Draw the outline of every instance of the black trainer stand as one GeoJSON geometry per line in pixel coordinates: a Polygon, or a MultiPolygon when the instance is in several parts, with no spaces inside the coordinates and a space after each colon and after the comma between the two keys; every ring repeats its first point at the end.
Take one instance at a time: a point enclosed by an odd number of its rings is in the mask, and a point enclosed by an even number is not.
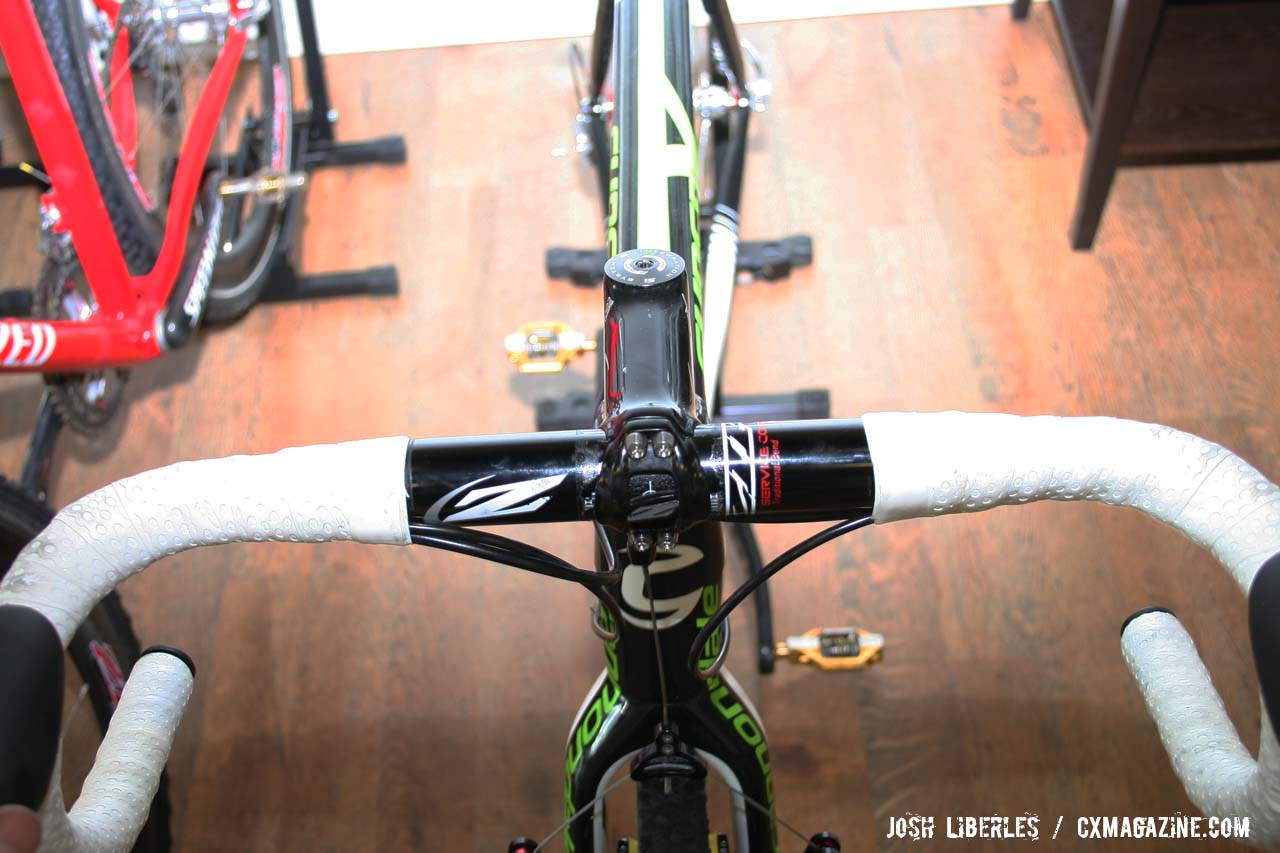
{"type": "MultiPolygon", "coordinates": [[[[297,0],[296,4],[302,40],[306,86],[309,108],[294,115],[293,131],[297,165],[308,173],[321,168],[376,164],[403,164],[407,158],[404,136],[394,135],[354,142],[338,142],[333,131],[339,116],[330,104],[324,60],[320,52],[312,0],[297,0]]],[[[399,291],[398,274],[393,266],[387,265],[329,274],[299,275],[287,258],[296,234],[301,196],[294,195],[287,203],[281,241],[269,279],[258,301],[266,303],[354,295],[396,295],[399,291]]]]}
{"type": "MultiPolygon", "coordinates": [[[[27,188],[43,191],[48,185],[37,174],[43,174],[38,163],[25,168],[21,165],[0,165],[0,190],[27,188]]],[[[33,292],[24,288],[0,291],[0,318],[30,318],[33,310],[33,292]]],[[[0,143],[0,161],[3,161],[3,147],[0,143]]]]}
{"type": "Polygon", "coordinates": [[[15,165],[2,165],[0,169],[0,190],[27,187],[42,190],[46,189],[47,185],[43,180],[22,167],[15,165]]]}
{"type": "MultiPolygon", "coordinates": [[[[712,414],[712,422],[755,422],[828,418],[830,414],[830,397],[827,389],[806,389],[790,394],[738,395],[718,395],[717,409],[712,414]]],[[[737,273],[774,282],[788,277],[794,268],[808,266],[812,261],[812,241],[808,235],[797,235],[778,240],[745,242],[739,244],[737,273]]],[[[536,405],[536,427],[542,431],[588,429],[595,425],[596,404],[603,398],[602,379],[598,370],[596,392],[571,392],[560,398],[540,401],[536,405]]],[[[568,281],[576,286],[589,287],[600,285],[607,251],[553,248],[546,252],[546,271],[549,278],[568,281]]],[[[775,650],[771,600],[766,581],[752,595],[756,619],[758,644],[757,667],[761,674],[774,672],[775,650]]],[[[731,523],[726,525],[742,551],[750,576],[760,574],[765,566],[753,528],[749,523],[731,523]]],[[[603,341],[598,336],[597,352],[604,351],[603,341]]]]}

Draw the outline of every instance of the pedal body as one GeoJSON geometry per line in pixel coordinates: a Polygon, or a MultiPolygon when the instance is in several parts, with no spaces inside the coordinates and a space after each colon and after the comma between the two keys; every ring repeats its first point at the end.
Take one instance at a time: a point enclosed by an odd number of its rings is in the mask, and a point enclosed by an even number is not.
{"type": "Polygon", "coordinates": [[[521,373],[558,373],[579,356],[597,349],[597,340],[573,329],[568,324],[558,321],[541,321],[522,325],[518,330],[506,336],[504,344],[509,362],[517,366],[521,373]]]}
{"type": "Polygon", "coordinates": [[[778,658],[826,671],[854,671],[864,669],[882,660],[885,642],[883,635],[858,628],[846,627],[842,628],[814,628],[798,636],[791,636],[778,643],[775,651],[778,658]]]}

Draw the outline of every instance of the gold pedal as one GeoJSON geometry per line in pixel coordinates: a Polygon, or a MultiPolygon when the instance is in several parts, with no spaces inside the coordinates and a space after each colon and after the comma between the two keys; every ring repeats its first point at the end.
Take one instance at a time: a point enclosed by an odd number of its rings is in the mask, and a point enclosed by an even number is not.
{"type": "Polygon", "coordinates": [[[554,373],[562,371],[567,364],[585,353],[596,350],[596,341],[565,323],[557,321],[541,321],[522,325],[518,330],[506,336],[504,342],[509,361],[517,366],[521,373],[554,373]]]}
{"type": "Polygon", "coordinates": [[[776,644],[776,656],[797,664],[809,666],[825,671],[847,671],[864,669],[883,659],[884,643],[883,635],[856,628],[846,627],[842,628],[813,628],[798,636],[792,636],[776,644]]]}
{"type": "Polygon", "coordinates": [[[247,177],[236,179],[224,179],[219,186],[219,193],[224,196],[252,195],[263,201],[274,203],[281,201],[287,196],[302,189],[307,183],[306,172],[283,173],[264,168],[247,177]]]}

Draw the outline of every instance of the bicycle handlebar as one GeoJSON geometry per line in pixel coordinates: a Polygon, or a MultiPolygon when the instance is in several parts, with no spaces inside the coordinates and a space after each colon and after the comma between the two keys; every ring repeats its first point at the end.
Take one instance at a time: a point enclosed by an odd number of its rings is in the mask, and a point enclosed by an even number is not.
{"type": "MultiPolygon", "coordinates": [[[[1132,507],[1169,524],[1211,551],[1256,603],[1280,590],[1280,489],[1221,446],[1170,428],[1108,418],[1023,417],[948,412],[935,414],[874,414],[859,421],[821,421],[702,427],[694,430],[689,470],[699,487],[676,498],[705,501],[697,512],[707,518],[765,521],[836,519],[870,507],[877,523],[1044,500],[1091,500],[1132,507]]],[[[596,487],[608,441],[597,431],[413,442],[401,437],[284,450],[273,454],[181,463],[121,480],[71,504],[23,551],[0,586],[0,604],[33,608],[50,622],[64,646],[93,606],[117,584],[162,557],[194,547],[238,541],[356,541],[374,544],[409,544],[409,517],[459,524],[588,519],[600,508],[596,487]]],[[[1207,815],[1250,817],[1253,843],[1280,844],[1280,752],[1272,724],[1278,698],[1275,619],[1254,618],[1253,638],[1264,702],[1260,756],[1256,764],[1239,741],[1189,637],[1171,613],[1144,611],[1125,624],[1121,646],[1191,800],[1207,815]]],[[[55,775],[41,809],[48,849],[115,849],[122,836],[97,834],[89,810],[78,803],[67,818],[55,775]]],[[[177,722],[189,691],[171,671],[138,664],[125,695],[164,696],[162,719],[177,722]]],[[[121,826],[141,827],[150,801],[140,790],[85,785],[93,814],[116,814],[121,826]]],[[[138,717],[116,710],[98,764],[134,742],[138,717]]],[[[145,781],[165,763],[173,726],[163,722],[136,777],[145,781]]],[[[7,756],[22,732],[0,731],[0,756],[7,756]]],[[[7,779],[0,777],[0,801],[8,801],[7,779]]]]}
{"type": "Polygon", "coordinates": [[[877,479],[874,517],[877,523],[958,512],[971,512],[1041,500],[1088,500],[1134,508],[1175,528],[1212,553],[1250,597],[1252,610],[1270,593],[1269,618],[1253,618],[1251,632],[1263,703],[1259,759],[1254,762],[1231,722],[1188,633],[1168,611],[1139,611],[1122,628],[1122,650],[1177,773],[1193,803],[1208,816],[1250,816],[1250,842],[1266,846],[1280,844],[1280,753],[1273,721],[1280,712],[1280,658],[1276,658],[1276,586],[1280,571],[1280,489],[1242,459],[1217,444],[1168,427],[1111,418],[1023,417],[949,412],[927,415],[901,414],[868,415],[865,422],[877,479]]]}

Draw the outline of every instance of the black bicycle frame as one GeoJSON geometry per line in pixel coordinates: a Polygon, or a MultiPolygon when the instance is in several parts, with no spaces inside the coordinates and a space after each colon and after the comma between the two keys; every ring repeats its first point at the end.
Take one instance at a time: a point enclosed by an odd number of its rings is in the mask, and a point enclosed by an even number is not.
{"type": "MultiPolygon", "coordinates": [[[[567,745],[564,782],[566,818],[586,808],[636,752],[652,743],[662,718],[662,690],[678,737],[742,794],[773,809],[771,759],[761,719],[727,670],[704,679],[685,664],[694,638],[721,603],[725,548],[721,522],[842,519],[871,510],[875,490],[865,436],[857,421],[781,422],[761,425],[707,424],[701,346],[701,238],[691,95],[688,0],[601,0],[590,61],[591,96],[601,99],[612,41],[615,101],[612,126],[605,123],[603,109],[592,112],[593,138],[609,138],[606,231],[612,260],[605,267],[605,331],[601,357],[604,393],[596,430],[412,442],[408,464],[410,520],[455,525],[591,520],[598,525],[595,592],[608,605],[595,612],[596,632],[605,639],[605,666],[574,721],[567,745]],[[688,173],[672,165],[682,145],[687,147],[688,173]],[[628,441],[640,435],[643,446],[635,456],[628,441]]],[[[736,208],[740,191],[747,110],[737,110],[717,166],[718,207],[736,208]]],[[[734,818],[738,842],[754,853],[777,850],[776,828],[770,815],[746,808],[738,797],[734,818]]],[[[724,2],[707,1],[714,33],[729,44],[721,60],[724,75],[735,89],[743,81],[742,57],[724,2]]],[[[572,821],[565,838],[569,852],[594,850],[604,843],[602,809],[572,821]]],[[[714,670],[729,639],[725,622],[700,651],[699,670],[714,670]]],[[[580,581],[562,569],[543,573],[580,581]]]]}
{"type": "MultiPolygon", "coordinates": [[[[629,407],[641,408],[635,415],[648,416],[655,402],[696,421],[705,419],[701,343],[702,257],[696,170],[696,136],[689,113],[661,118],[640,102],[640,87],[666,86],[679,97],[679,110],[688,110],[692,89],[687,0],[665,2],[660,55],[653,23],[657,4],[623,0],[614,6],[612,33],[615,101],[606,228],[610,255],[633,250],[665,250],[680,254],[688,272],[682,290],[663,296],[656,312],[678,346],[664,347],[661,327],[645,331],[636,347],[634,326],[617,323],[619,295],[606,279],[603,419],[627,420],[629,407]],[[640,194],[652,188],[639,185],[659,153],[640,142],[656,121],[664,121],[663,142],[689,145],[691,174],[648,178],[666,181],[667,210],[641,209],[640,194]],[[645,60],[661,55],[664,80],[658,80],[645,60]],[[653,244],[652,232],[668,231],[667,245],[653,244]],[[643,217],[666,217],[662,227],[652,229],[643,217]],[[619,340],[618,326],[632,331],[632,340],[619,340]],[[662,353],[675,353],[668,361],[654,357],[662,353]]],[[[686,667],[681,655],[720,603],[724,562],[724,537],[719,523],[705,522],[681,532],[679,544],[658,556],[649,567],[647,589],[642,568],[633,562],[625,567],[620,592],[621,625],[601,609],[602,629],[618,637],[605,645],[606,669],[571,727],[565,766],[565,817],[587,806],[634,753],[652,742],[662,718],[659,678],[665,678],[670,719],[683,741],[710,761],[750,798],[773,807],[771,764],[762,721],[726,672],[706,683],[686,667]],[[654,630],[660,635],[661,669],[654,648],[654,630]]],[[[740,800],[734,815],[747,819],[735,834],[752,851],[777,850],[776,827],[766,815],[744,811],[740,800]]],[[[603,849],[602,824],[579,819],[567,831],[566,851],[603,849]]],[[[603,569],[626,560],[628,541],[621,532],[609,530],[597,550],[596,566],[603,569]]],[[[723,625],[704,648],[705,665],[711,665],[728,639],[723,625]]],[[[592,51],[592,85],[603,81],[603,40],[597,36],[592,51]]],[[[708,11],[718,16],[717,34],[732,30],[724,4],[708,3],[708,11]]],[[[597,22],[606,19],[607,0],[601,0],[597,22]]]]}
{"type": "MultiPolygon", "coordinates": [[[[654,652],[649,601],[657,618],[671,719],[683,741],[700,752],[716,772],[735,781],[744,794],[766,805],[773,802],[770,756],[761,719],[727,671],[704,681],[688,669],[686,659],[695,635],[721,602],[724,549],[720,520],[763,522],[836,520],[869,513],[874,501],[875,487],[865,433],[857,420],[693,425],[688,442],[679,449],[695,469],[688,477],[702,483],[693,504],[702,521],[682,529],[675,547],[655,554],[647,587],[641,566],[629,561],[630,544],[608,509],[610,476],[617,463],[618,437],[603,429],[467,438],[417,440],[411,443],[407,467],[410,520],[463,526],[592,520],[601,523],[609,547],[597,549],[598,595],[609,596],[614,607],[597,609],[596,630],[605,636],[605,669],[591,690],[570,730],[565,763],[566,817],[587,806],[634,752],[651,743],[660,718],[659,664],[654,652]]],[[[625,391],[635,386],[628,382],[619,398],[614,431],[661,416],[649,396],[635,403],[625,391]]],[[[776,849],[773,822],[757,811],[738,808],[751,851],[776,849]]],[[[620,346],[604,355],[625,367],[626,377],[645,376],[654,363],[620,346]]],[[[567,844],[574,851],[594,850],[593,822],[583,815],[568,829],[567,844]]],[[[676,290],[647,308],[668,316],[681,314],[688,296],[676,290]]],[[[699,664],[704,671],[717,659],[727,638],[722,629],[702,649],[699,664]]],[[[667,412],[683,411],[675,399],[668,398],[667,412]]]]}

